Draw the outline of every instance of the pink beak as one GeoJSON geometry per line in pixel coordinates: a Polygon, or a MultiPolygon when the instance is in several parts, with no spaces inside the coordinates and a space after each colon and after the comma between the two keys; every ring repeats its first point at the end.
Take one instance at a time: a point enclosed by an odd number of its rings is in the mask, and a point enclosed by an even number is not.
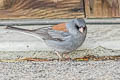
{"type": "Polygon", "coordinates": [[[82,26],[79,30],[82,34],[84,29],[83,30],[82,26]]]}

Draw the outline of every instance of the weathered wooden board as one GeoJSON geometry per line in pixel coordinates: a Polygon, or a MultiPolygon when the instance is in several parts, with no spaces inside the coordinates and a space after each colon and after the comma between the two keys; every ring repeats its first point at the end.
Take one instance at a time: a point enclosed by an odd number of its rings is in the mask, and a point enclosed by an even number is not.
{"type": "Polygon", "coordinates": [[[98,18],[113,17],[120,17],[120,0],[85,0],[85,5],[86,17],[89,18],[98,18]]]}
{"type": "Polygon", "coordinates": [[[78,17],[76,18],[84,17],[84,13],[83,0],[0,0],[0,19],[11,19],[18,18],[16,19],[25,18],[51,18],[49,19],[54,18],[74,18],[78,17]]]}

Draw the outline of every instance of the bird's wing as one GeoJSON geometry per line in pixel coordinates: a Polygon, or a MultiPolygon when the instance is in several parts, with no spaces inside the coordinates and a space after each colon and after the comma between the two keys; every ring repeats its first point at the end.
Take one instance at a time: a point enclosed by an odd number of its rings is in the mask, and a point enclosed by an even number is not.
{"type": "Polygon", "coordinates": [[[69,37],[71,35],[69,33],[65,31],[64,27],[62,25],[62,28],[61,28],[58,26],[53,27],[55,28],[51,27],[44,27],[32,30],[29,30],[15,27],[9,26],[8,25],[6,29],[15,30],[21,33],[28,34],[29,35],[33,35],[31,36],[35,37],[39,39],[42,38],[44,40],[57,40],[55,41],[59,40],[57,41],[62,41],[66,39],[66,37],[69,37]],[[63,28],[63,32],[62,30],[63,28]]]}
{"type": "Polygon", "coordinates": [[[53,30],[52,27],[44,27],[42,28],[41,28],[34,30],[35,33],[39,35],[45,40],[53,40],[58,41],[56,40],[61,41],[62,41],[66,39],[66,38],[70,36],[69,32],[60,31],[58,30],[53,30]]]}
{"type": "Polygon", "coordinates": [[[46,44],[52,48],[52,46],[55,50],[60,51],[58,50],[68,52],[72,50],[73,49],[75,48],[72,48],[73,43],[70,41],[72,38],[71,34],[69,32],[65,32],[60,30],[61,31],[57,30],[53,30],[52,27],[45,27],[41,28],[34,30],[35,33],[39,35],[41,36],[39,37],[42,37],[46,44]]]}

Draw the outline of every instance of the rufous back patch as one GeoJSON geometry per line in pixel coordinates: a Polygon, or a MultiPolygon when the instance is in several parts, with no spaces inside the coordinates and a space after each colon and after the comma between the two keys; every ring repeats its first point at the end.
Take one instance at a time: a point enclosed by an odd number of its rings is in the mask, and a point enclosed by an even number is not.
{"type": "Polygon", "coordinates": [[[67,32],[66,25],[66,23],[61,23],[63,24],[58,24],[52,27],[53,30],[55,30],[67,32]]]}

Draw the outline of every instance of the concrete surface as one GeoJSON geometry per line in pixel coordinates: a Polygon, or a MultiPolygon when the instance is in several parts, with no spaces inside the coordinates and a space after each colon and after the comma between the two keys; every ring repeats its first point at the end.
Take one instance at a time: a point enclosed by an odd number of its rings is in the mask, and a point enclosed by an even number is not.
{"type": "MultiPolygon", "coordinates": [[[[119,19],[112,20],[108,21],[110,19],[104,20],[100,20],[102,21],[97,24],[89,24],[93,22],[95,23],[95,21],[94,19],[89,20],[88,18],[87,22],[88,32],[87,37],[84,43],[78,50],[71,53],[70,52],[70,57],[73,58],[78,57],[82,57],[87,55],[104,56],[116,56],[120,55],[120,36],[119,38],[120,32],[120,28],[119,19]],[[106,24],[105,25],[105,21],[106,23],[113,22],[113,24],[106,24]],[[101,24],[103,22],[104,24],[101,24]]],[[[16,31],[8,30],[4,29],[5,27],[6,26],[1,26],[0,29],[0,56],[1,54],[0,59],[13,59],[26,57],[39,58],[57,58],[56,54],[53,53],[55,52],[51,52],[51,49],[45,45],[42,41],[42,40],[37,39],[30,35],[26,35],[22,33],[20,33],[16,31]]],[[[46,23],[47,25],[25,25],[25,23],[28,24],[28,23],[26,20],[25,22],[21,21],[21,24],[20,21],[14,21],[10,22],[8,21],[9,24],[20,24],[23,26],[14,26],[17,27],[29,29],[33,29],[41,27],[44,27],[51,26],[56,23],[52,21],[49,22],[47,20],[46,23]],[[48,25],[49,23],[52,25],[48,25]],[[24,26],[23,24],[24,22],[24,26]]],[[[3,22],[0,23],[1,25],[5,24],[5,23],[4,19],[3,22]]],[[[44,23],[45,21],[44,19],[40,24],[44,23]]],[[[60,20],[58,22],[63,21],[67,22],[65,21],[67,20],[60,20]]],[[[99,20],[100,19],[96,20],[96,23],[98,23],[99,20]]],[[[40,22],[38,20],[38,22],[36,24],[40,22]]],[[[57,20],[56,22],[57,24],[57,20]]],[[[7,26],[7,23],[6,24],[7,26]]]]}
{"type": "Polygon", "coordinates": [[[120,80],[120,61],[90,61],[84,62],[86,61],[80,62],[75,62],[69,61],[65,62],[51,61],[49,62],[22,62],[10,63],[6,63],[0,62],[0,80],[120,80]]]}

